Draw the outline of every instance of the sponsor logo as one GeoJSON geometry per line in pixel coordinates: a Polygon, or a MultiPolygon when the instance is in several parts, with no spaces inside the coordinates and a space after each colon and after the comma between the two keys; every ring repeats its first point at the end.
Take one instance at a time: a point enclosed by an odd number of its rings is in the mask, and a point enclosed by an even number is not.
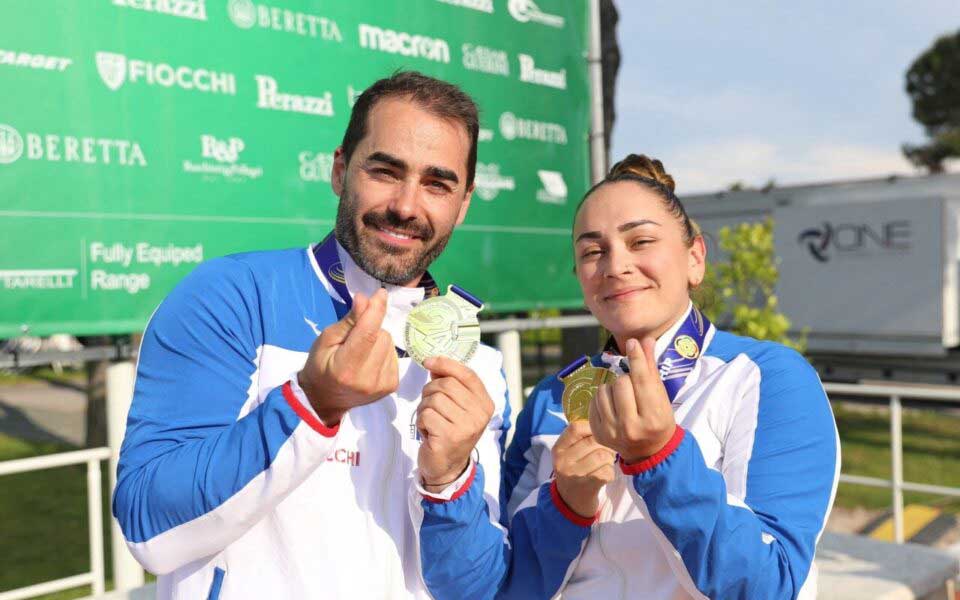
{"type": "Polygon", "coordinates": [[[334,111],[332,93],[328,91],[321,97],[279,92],[277,82],[274,78],[263,75],[255,75],[258,92],[257,108],[307,114],[330,117],[334,116],[334,111]]]}
{"type": "Polygon", "coordinates": [[[333,462],[350,465],[356,467],[360,466],[360,454],[359,450],[349,450],[341,448],[338,448],[326,458],[326,462],[333,462]]]}
{"type": "Polygon", "coordinates": [[[558,124],[521,118],[510,112],[501,113],[499,121],[499,126],[501,134],[506,140],[523,139],[567,145],[567,131],[563,126],[558,124]]]}
{"type": "Polygon", "coordinates": [[[520,80],[524,82],[561,89],[566,89],[566,69],[562,69],[558,71],[551,71],[537,67],[532,56],[524,54],[518,54],[520,69],[520,80]]]}
{"type": "Polygon", "coordinates": [[[537,173],[540,179],[542,186],[537,192],[537,198],[539,202],[554,204],[565,204],[567,199],[567,187],[562,175],[560,172],[544,170],[538,170],[537,173]]]}
{"type": "Polygon", "coordinates": [[[157,63],[129,58],[122,54],[107,52],[97,52],[95,57],[98,72],[104,84],[111,90],[116,91],[126,83],[134,84],[142,82],[152,86],[171,87],[175,86],[185,90],[196,90],[202,92],[236,95],[236,79],[234,74],[226,72],[217,72],[202,68],[195,68],[184,66],[175,67],[165,63],[157,63]]]}
{"type": "Polygon", "coordinates": [[[304,316],[304,320],[306,323],[312,330],[316,336],[320,336],[322,334],[322,330],[317,323],[311,320],[304,316]]]}
{"type": "Polygon", "coordinates": [[[236,137],[221,140],[209,134],[205,134],[200,137],[202,159],[208,159],[198,163],[187,160],[183,161],[183,172],[220,176],[227,179],[234,180],[256,179],[262,175],[263,171],[262,167],[252,167],[246,164],[238,163],[239,156],[245,147],[244,141],[236,137]]]}
{"type": "Polygon", "coordinates": [[[0,65],[4,65],[28,68],[39,70],[57,71],[62,72],[72,64],[72,59],[61,57],[0,49],[0,65]]]}
{"type": "Polygon", "coordinates": [[[497,197],[502,189],[511,191],[515,190],[515,181],[513,177],[501,175],[499,165],[495,164],[491,164],[477,163],[475,181],[476,185],[475,192],[482,200],[491,201],[497,197]]]}
{"type": "Polygon", "coordinates": [[[514,19],[522,23],[533,22],[552,27],[561,28],[565,25],[565,19],[561,16],[549,14],[542,11],[533,0],[509,0],[508,5],[508,11],[514,19]]]}
{"type": "Polygon", "coordinates": [[[112,164],[131,167],[145,167],[147,163],[143,150],[137,142],[128,140],[66,136],[28,132],[24,137],[14,128],[8,125],[0,124],[0,164],[7,164],[15,162],[25,153],[28,160],[45,160],[51,162],[73,162],[89,164],[112,164]]]}
{"type": "Polygon", "coordinates": [[[329,153],[315,153],[308,151],[303,151],[298,154],[300,166],[299,172],[301,180],[307,182],[330,182],[334,159],[334,155],[329,153]]]}
{"type": "Polygon", "coordinates": [[[509,60],[506,52],[483,46],[466,43],[461,46],[463,66],[469,70],[504,76],[509,76],[509,60]]]}
{"type": "Polygon", "coordinates": [[[352,108],[357,100],[363,92],[365,90],[358,90],[348,83],[347,88],[347,97],[348,105],[352,108]]]}
{"type": "Polygon", "coordinates": [[[478,142],[488,142],[493,140],[494,134],[493,130],[489,129],[480,128],[478,134],[478,142]]]}
{"type": "Polygon", "coordinates": [[[680,335],[675,339],[674,344],[675,349],[683,358],[690,359],[694,359],[698,357],[700,352],[697,342],[690,335],[680,335]]]}
{"type": "Polygon", "coordinates": [[[382,52],[446,63],[450,63],[450,53],[448,43],[441,39],[392,30],[361,23],[359,27],[359,35],[361,47],[382,52]]]}
{"type": "Polygon", "coordinates": [[[7,125],[0,124],[0,164],[8,164],[14,162],[19,159],[22,154],[24,146],[22,137],[17,130],[7,125]]]}
{"type": "Polygon", "coordinates": [[[232,22],[238,27],[244,29],[250,29],[254,27],[288,33],[335,42],[342,42],[342,34],[337,24],[334,20],[318,15],[269,6],[255,3],[251,0],[229,0],[227,4],[227,12],[232,22]]]}
{"type": "Polygon", "coordinates": [[[189,19],[207,21],[205,0],[111,0],[115,6],[124,7],[189,19]]]}
{"type": "Polygon", "coordinates": [[[797,242],[805,246],[813,258],[820,262],[828,262],[835,252],[838,256],[867,255],[882,252],[901,253],[910,250],[911,224],[909,220],[896,220],[883,223],[878,228],[862,223],[836,223],[824,222],[819,228],[809,228],[800,233],[797,242]]]}
{"type": "Polygon", "coordinates": [[[493,13],[494,11],[493,0],[438,0],[439,2],[487,13],[493,13]]]}
{"type": "Polygon", "coordinates": [[[50,289],[72,289],[74,285],[74,280],[79,272],[75,269],[20,269],[18,270],[0,270],[0,280],[4,289],[10,290],[25,289],[39,290],[50,289]]]}

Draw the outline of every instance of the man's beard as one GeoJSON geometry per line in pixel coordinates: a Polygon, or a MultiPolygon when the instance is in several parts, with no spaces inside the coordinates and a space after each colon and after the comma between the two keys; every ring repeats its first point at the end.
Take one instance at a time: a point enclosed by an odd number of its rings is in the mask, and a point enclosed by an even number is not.
{"type": "Polygon", "coordinates": [[[452,230],[444,235],[438,236],[430,224],[420,220],[405,220],[389,209],[383,213],[370,212],[358,217],[356,200],[345,185],[339,202],[335,227],[335,236],[356,264],[369,275],[385,283],[396,285],[405,285],[423,275],[431,263],[442,253],[452,234],[452,230]],[[361,231],[361,229],[375,229],[379,226],[389,228],[407,235],[417,236],[425,245],[420,251],[395,248],[384,244],[374,237],[375,234],[361,231]]]}

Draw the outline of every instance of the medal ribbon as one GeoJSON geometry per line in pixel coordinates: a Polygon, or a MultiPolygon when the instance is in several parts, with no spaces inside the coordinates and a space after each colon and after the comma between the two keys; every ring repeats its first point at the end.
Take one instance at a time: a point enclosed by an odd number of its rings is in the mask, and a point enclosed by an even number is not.
{"type": "MultiPolygon", "coordinates": [[[[709,320],[701,313],[697,307],[693,306],[689,314],[672,338],[657,363],[659,373],[672,403],[695,365],[702,352],[704,340],[711,326],[709,320]]],[[[604,358],[615,360],[619,359],[619,366],[624,373],[629,373],[629,364],[625,357],[609,355],[620,353],[612,336],[604,349],[604,358]]]]}
{"type": "MultiPolygon", "coordinates": [[[[350,311],[352,307],[352,297],[346,284],[346,278],[344,269],[338,254],[335,235],[331,232],[320,244],[316,244],[313,249],[314,256],[321,271],[326,277],[342,300],[342,303],[331,297],[331,301],[334,307],[338,320],[342,320],[350,311]]],[[[421,280],[421,285],[424,289],[424,298],[435,296],[440,292],[432,276],[425,272],[421,280]]],[[[398,357],[403,358],[408,356],[407,352],[396,347],[398,357]]]]}

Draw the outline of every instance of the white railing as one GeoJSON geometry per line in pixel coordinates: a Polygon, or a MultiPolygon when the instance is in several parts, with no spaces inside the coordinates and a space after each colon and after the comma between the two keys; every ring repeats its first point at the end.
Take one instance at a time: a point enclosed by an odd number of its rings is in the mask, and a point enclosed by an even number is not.
{"type": "Polygon", "coordinates": [[[101,478],[100,462],[110,458],[112,452],[106,447],[97,448],[0,462],[0,476],[29,472],[86,463],[87,487],[88,531],[90,550],[90,571],[85,573],[0,593],[0,600],[17,600],[68,589],[84,585],[91,585],[95,596],[105,592],[101,478]]]}
{"type": "MultiPolygon", "coordinates": [[[[90,567],[89,572],[19,588],[0,592],[0,600],[19,600],[87,585],[91,585],[93,597],[105,593],[105,571],[101,461],[108,461],[110,495],[116,484],[115,477],[118,456],[133,391],[134,367],[132,363],[123,362],[107,368],[106,389],[108,447],[95,448],[0,462],[0,476],[16,474],[86,463],[90,567]]],[[[127,549],[116,519],[111,519],[112,562],[115,589],[127,591],[143,585],[144,579],[143,571],[127,549]]]]}
{"type": "MultiPolygon", "coordinates": [[[[892,489],[892,500],[894,523],[894,538],[897,543],[904,542],[903,519],[903,492],[908,491],[960,497],[960,488],[908,482],[903,480],[902,399],[906,398],[922,402],[955,403],[960,408],[960,391],[943,386],[917,387],[900,384],[859,384],[825,383],[824,387],[828,394],[857,397],[884,398],[890,399],[891,475],[889,479],[860,476],[841,473],[839,481],[843,483],[888,488],[892,489]]],[[[483,333],[497,333],[497,345],[504,357],[504,366],[510,398],[512,414],[518,414],[525,396],[521,380],[521,350],[520,331],[545,328],[568,328],[598,326],[596,319],[588,314],[540,319],[514,319],[480,322],[483,333]]]]}
{"type": "Polygon", "coordinates": [[[825,383],[824,387],[828,394],[855,397],[885,398],[889,399],[890,421],[891,475],[889,479],[859,476],[840,473],[840,482],[875,487],[891,488],[894,524],[894,538],[897,543],[904,543],[904,528],[903,515],[904,505],[903,492],[908,491],[950,496],[960,497],[960,488],[908,482],[903,480],[902,399],[911,399],[917,401],[955,404],[960,408],[960,391],[942,386],[920,387],[899,384],[859,384],[825,383]]]}

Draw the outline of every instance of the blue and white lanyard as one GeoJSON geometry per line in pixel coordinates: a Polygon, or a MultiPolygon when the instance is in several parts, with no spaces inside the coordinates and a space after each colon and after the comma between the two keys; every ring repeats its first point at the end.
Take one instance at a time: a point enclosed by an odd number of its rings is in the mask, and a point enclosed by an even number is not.
{"type": "MultiPolygon", "coordinates": [[[[672,338],[657,362],[658,371],[672,403],[689,375],[693,370],[702,352],[705,338],[711,326],[709,320],[701,313],[697,307],[693,306],[689,314],[672,338]]],[[[620,350],[612,336],[606,345],[602,359],[609,364],[613,361],[619,361],[618,367],[625,373],[629,373],[629,363],[626,358],[619,356],[620,350]]]]}
{"type": "MultiPolygon", "coordinates": [[[[326,277],[342,300],[342,303],[331,297],[338,320],[342,320],[350,311],[352,307],[352,297],[346,284],[346,278],[344,269],[338,254],[336,236],[331,232],[320,244],[316,244],[313,249],[314,256],[321,271],[326,277]]],[[[429,273],[425,273],[421,280],[421,285],[424,289],[424,298],[437,295],[439,291],[435,282],[429,273]]],[[[397,355],[401,358],[407,357],[408,353],[400,348],[396,348],[397,355]]]]}

